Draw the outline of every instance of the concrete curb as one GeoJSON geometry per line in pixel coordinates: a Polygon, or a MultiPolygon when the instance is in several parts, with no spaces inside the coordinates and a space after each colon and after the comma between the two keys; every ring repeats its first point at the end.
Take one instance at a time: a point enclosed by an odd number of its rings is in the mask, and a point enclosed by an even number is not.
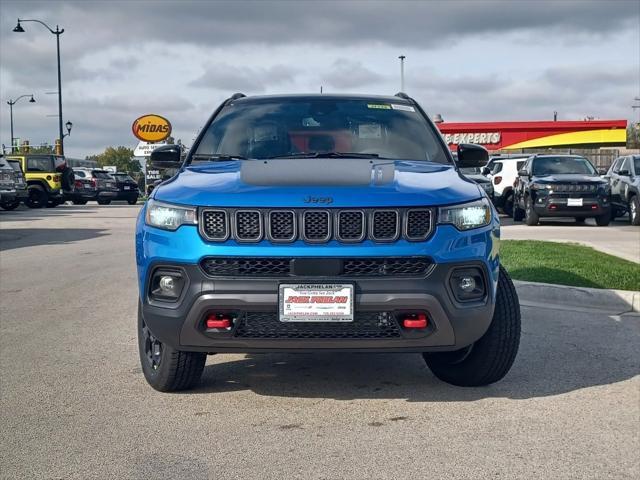
{"type": "Polygon", "coordinates": [[[525,304],[527,303],[539,305],[557,305],[582,309],[590,309],[605,310],[611,312],[621,313],[640,312],[640,292],[619,290],[588,288],[520,281],[514,280],[520,301],[525,304]]]}

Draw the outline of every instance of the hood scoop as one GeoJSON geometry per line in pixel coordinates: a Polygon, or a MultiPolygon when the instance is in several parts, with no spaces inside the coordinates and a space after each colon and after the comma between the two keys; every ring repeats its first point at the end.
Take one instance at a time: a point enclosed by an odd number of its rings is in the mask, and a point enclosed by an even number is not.
{"type": "Polygon", "coordinates": [[[282,159],[242,161],[240,172],[240,180],[246,184],[260,186],[351,186],[382,185],[391,183],[394,179],[395,167],[393,161],[362,159],[324,158],[314,158],[312,159],[282,159]]]}

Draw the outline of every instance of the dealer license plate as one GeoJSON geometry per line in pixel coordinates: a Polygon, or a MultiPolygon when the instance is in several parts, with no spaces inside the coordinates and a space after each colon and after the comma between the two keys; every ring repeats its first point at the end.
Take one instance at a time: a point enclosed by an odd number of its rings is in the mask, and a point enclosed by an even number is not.
{"type": "Polygon", "coordinates": [[[354,318],[354,284],[280,284],[279,289],[279,317],[281,322],[352,322],[354,318]]]}
{"type": "Polygon", "coordinates": [[[124,190],[130,190],[131,187],[129,186],[124,186],[124,190]]]}
{"type": "Polygon", "coordinates": [[[570,206],[579,207],[583,206],[583,199],[581,198],[568,198],[567,201],[567,206],[572,207],[570,206]]]}

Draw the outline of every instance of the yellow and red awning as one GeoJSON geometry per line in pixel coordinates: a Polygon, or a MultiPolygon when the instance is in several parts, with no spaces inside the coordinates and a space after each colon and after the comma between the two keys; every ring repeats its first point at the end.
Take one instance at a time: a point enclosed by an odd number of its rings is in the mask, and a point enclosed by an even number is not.
{"type": "Polygon", "coordinates": [[[510,150],[534,148],[558,148],[562,147],[589,148],[620,146],[626,145],[626,136],[627,120],[588,120],[586,121],[544,121],[522,122],[476,122],[460,123],[446,122],[437,124],[449,147],[454,148],[461,143],[474,143],[479,144],[490,150],[510,150]]]}

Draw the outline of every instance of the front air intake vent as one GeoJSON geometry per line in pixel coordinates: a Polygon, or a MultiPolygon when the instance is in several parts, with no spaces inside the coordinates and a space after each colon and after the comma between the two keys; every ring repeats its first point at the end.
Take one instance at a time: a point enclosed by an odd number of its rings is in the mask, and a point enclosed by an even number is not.
{"type": "Polygon", "coordinates": [[[229,236],[229,224],[227,211],[219,210],[206,209],[201,212],[200,230],[202,235],[207,239],[214,241],[225,241],[229,236]]]}
{"type": "Polygon", "coordinates": [[[316,243],[325,242],[329,240],[331,236],[331,228],[330,213],[325,210],[312,210],[303,212],[303,236],[306,241],[316,243]]]}
{"type": "Polygon", "coordinates": [[[399,233],[399,215],[397,210],[375,210],[372,215],[371,237],[376,241],[389,242],[397,240],[399,233]]]}
{"type": "Polygon", "coordinates": [[[261,212],[254,210],[239,210],[235,212],[235,236],[238,241],[245,242],[256,242],[262,239],[262,217],[261,212]]]}

